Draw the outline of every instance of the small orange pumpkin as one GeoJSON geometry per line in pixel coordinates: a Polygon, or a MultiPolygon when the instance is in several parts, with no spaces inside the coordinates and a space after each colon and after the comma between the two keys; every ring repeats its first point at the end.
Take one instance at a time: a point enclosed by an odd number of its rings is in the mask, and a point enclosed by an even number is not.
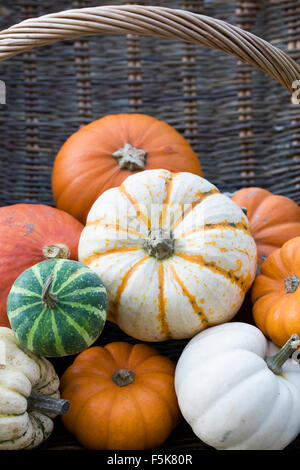
{"type": "Polygon", "coordinates": [[[52,177],[52,187],[56,206],[71,214],[85,224],[87,215],[94,201],[106,190],[120,185],[131,174],[146,169],[158,169],[162,168],[176,172],[185,171],[202,175],[201,167],[198,158],[187,141],[171,126],[150,116],[139,114],[121,114],[107,116],[85,126],[69,138],[59,152],[55,160],[52,177]]]}
{"type": "Polygon", "coordinates": [[[152,347],[142,344],[133,345],[123,342],[115,342],[102,347],[93,347],[79,354],[72,365],[65,372],[61,380],[61,386],[62,396],[70,401],[70,409],[62,418],[65,425],[85,447],[92,449],[124,450],[129,449],[149,449],[161,445],[167,438],[173,429],[179,422],[180,414],[174,387],[174,377],[175,367],[171,360],[161,355],[152,347]]]}
{"type": "Polygon", "coordinates": [[[275,195],[264,189],[256,187],[250,187],[238,191],[233,195],[232,199],[239,205],[246,208],[252,234],[256,242],[258,251],[258,263],[261,264],[268,255],[274,250],[281,247],[288,240],[295,237],[300,236],[300,207],[293,201],[285,196],[275,195]]]}
{"type": "Polygon", "coordinates": [[[287,241],[280,249],[274,250],[261,266],[261,274],[257,276],[252,289],[253,313],[255,322],[262,332],[272,340],[279,347],[283,346],[293,333],[300,335],[300,236],[287,241]]]}

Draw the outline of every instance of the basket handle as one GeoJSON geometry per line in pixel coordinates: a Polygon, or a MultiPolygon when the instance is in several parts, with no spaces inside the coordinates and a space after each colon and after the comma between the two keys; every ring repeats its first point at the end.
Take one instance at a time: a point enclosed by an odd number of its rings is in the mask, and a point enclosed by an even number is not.
{"type": "Polygon", "coordinates": [[[83,36],[89,36],[101,34],[134,34],[144,36],[156,36],[181,40],[190,43],[199,44],[222,51],[235,56],[240,60],[250,64],[274,78],[292,93],[300,84],[300,66],[285,53],[267,42],[248,32],[217,19],[183,10],[173,9],[154,6],[125,5],[121,6],[107,6],[69,10],[36,18],[26,20],[0,33],[0,62],[6,59],[33,48],[53,43],[57,41],[74,39],[83,36]]]}

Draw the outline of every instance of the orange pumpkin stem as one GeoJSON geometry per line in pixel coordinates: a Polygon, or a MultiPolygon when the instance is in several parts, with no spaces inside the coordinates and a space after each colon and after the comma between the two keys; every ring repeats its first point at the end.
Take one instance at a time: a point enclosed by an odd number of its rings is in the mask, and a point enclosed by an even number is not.
{"type": "Polygon", "coordinates": [[[134,382],[135,378],[135,373],[127,369],[119,369],[113,374],[112,379],[115,384],[121,387],[129,385],[134,382]]]}
{"type": "Polygon", "coordinates": [[[53,276],[52,275],[48,276],[42,289],[42,301],[46,308],[49,310],[55,309],[58,303],[58,298],[57,294],[53,293],[50,292],[50,288],[52,284],[53,280],[53,276]]]}
{"type": "Polygon", "coordinates": [[[289,359],[291,355],[300,345],[300,339],[298,335],[294,333],[290,338],[278,352],[278,353],[273,356],[266,358],[266,362],[269,368],[274,374],[279,375],[282,373],[282,365],[289,359]]]}
{"type": "Polygon", "coordinates": [[[152,230],[149,235],[149,236],[145,241],[144,245],[144,249],[148,252],[149,255],[154,257],[160,260],[165,259],[171,256],[174,252],[174,240],[169,232],[162,229],[152,230]]]}
{"type": "Polygon", "coordinates": [[[58,415],[62,415],[66,413],[69,409],[69,401],[67,400],[42,395],[32,392],[28,399],[27,409],[32,410],[39,411],[43,413],[48,413],[58,415]]]}
{"type": "Polygon", "coordinates": [[[67,245],[58,243],[58,244],[49,245],[43,247],[43,252],[44,256],[48,259],[58,259],[56,258],[65,259],[69,259],[70,257],[70,250],[68,246],[67,245]]]}
{"type": "Polygon", "coordinates": [[[297,289],[299,285],[300,281],[296,275],[294,275],[284,281],[285,289],[286,293],[294,293],[297,289]]]}
{"type": "Polygon", "coordinates": [[[134,171],[145,170],[146,156],[147,152],[142,149],[139,149],[133,146],[129,143],[126,143],[124,147],[114,152],[112,156],[117,160],[120,168],[125,169],[130,171],[134,171]]]}

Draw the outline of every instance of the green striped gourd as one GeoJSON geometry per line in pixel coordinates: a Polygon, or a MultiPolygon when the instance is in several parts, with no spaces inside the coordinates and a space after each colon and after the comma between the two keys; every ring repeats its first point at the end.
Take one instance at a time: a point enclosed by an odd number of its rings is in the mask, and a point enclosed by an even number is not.
{"type": "Polygon", "coordinates": [[[38,355],[52,357],[65,356],[79,353],[94,343],[101,333],[105,323],[107,306],[107,295],[105,287],[98,275],[89,268],[78,262],[64,259],[53,259],[41,262],[24,271],[17,279],[13,285],[7,300],[7,313],[12,328],[19,342],[27,349],[38,355]]]}

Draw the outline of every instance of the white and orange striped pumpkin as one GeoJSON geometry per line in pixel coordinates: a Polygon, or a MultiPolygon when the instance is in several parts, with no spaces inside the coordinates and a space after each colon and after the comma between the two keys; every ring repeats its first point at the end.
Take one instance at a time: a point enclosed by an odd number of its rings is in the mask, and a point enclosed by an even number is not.
{"type": "Polygon", "coordinates": [[[170,338],[179,339],[191,337],[205,328],[230,320],[238,310],[246,293],[254,279],[256,267],[256,245],[250,233],[248,219],[239,206],[226,196],[221,194],[216,187],[201,177],[190,173],[172,173],[166,170],[147,170],[128,177],[120,187],[110,189],[101,195],[92,207],[87,219],[87,224],[82,233],[79,245],[79,259],[94,270],[106,285],[110,302],[110,320],[116,322],[127,334],[144,341],[162,341],[170,338]]]}

